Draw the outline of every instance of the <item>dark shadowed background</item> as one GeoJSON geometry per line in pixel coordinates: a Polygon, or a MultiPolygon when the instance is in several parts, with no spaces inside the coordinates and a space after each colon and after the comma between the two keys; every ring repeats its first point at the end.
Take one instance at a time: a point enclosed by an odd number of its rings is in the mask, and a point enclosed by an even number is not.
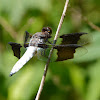
{"type": "MultiPolygon", "coordinates": [[[[9,48],[7,44],[7,43],[12,41],[13,42],[23,43],[23,39],[24,33],[26,30],[30,33],[40,32],[42,28],[48,26],[52,28],[53,32],[52,37],[54,37],[63,9],[65,1],[66,0],[0,0],[0,100],[34,100],[35,97],[38,90],[41,79],[44,71],[44,66],[47,63],[37,59],[37,57],[32,58],[22,69],[13,76],[9,78],[9,74],[13,66],[16,62],[18,59],[14,57],[12,52],[9,48]]],[[[75,32],[86,32],[90,34],[93,38],[93,39],[92,43],[88,46],[87,45],[87,50],[88,52],[84,55],[74,60],[69,60],[61,62],[51,62],[49,66],[49,67],[44,88],[41,95],[40,100],[100,100],[100,0],[70,0],[69,3],[68,9],[59,35],[75,32]]]]}

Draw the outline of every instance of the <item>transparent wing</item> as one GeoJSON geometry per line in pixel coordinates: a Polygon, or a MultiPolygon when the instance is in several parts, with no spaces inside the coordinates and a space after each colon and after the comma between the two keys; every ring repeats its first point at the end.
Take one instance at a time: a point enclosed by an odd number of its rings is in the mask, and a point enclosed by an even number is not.
{"type": "MultiPolygon", "coordinates": [[[[67,45],[57,45],[53,48],[55,49],[53,53],[51,58],[51,62],[56,61],[62,61],[70,59],[75,59],[80,57],[87,53],[87,49],[83,46],[82,46],[75,44],[69,44],[67,45]]],[[[43,48],[39,49],[37,53],[38,59],[45,61],[47,61],[49,54],[49,53],[51,49],[52,48],[48,48],[44,49],[43,48]]]]}
{"type": "Polygon", "coordinates": [[[40,60],[45,61],[47,61],[50,50],[50,48],[42,49],[44,48],[38,48],[37,54],[37,58],[40,60]]]}
{"type": "Polygon", "coordinates": [[[93,39],[93,37],[89,34],[84,34],[80,36],[80,38],[77,43],[78,45],[85,46],[92,43],[93,39]]]}

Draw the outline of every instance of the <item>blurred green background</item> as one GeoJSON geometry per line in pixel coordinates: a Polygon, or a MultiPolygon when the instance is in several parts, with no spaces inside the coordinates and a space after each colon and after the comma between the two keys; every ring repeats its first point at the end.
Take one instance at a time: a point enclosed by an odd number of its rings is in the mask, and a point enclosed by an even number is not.
{"type": "MultiPolygon", "coordinates": [[[[7,43],[11,41],[14,42],[23,43],[23,39],[24,33],[26,30],[30,33],[40,32],[42,28],[48,26],[52,28],[53,32],[52,36],[54,37],[63,9],[65,2],[65,0],[0,0],[0,100],[34,100],[35,97],[38,90],[41,79],[44,71],[44,66],[47,63],[37,59],[36,57],[31,59],[22,69],[13,76],[9,78],[9,74],[13,66],[17,61],[18,59],[14,57],[12,52],[11,49],[8,49],[7,43]]],[[[41,95],[40,100],[100,100],[100,27],[100,0],[70,0],[69,3],[67,12],[59,35],[67,33],[76,32],[86,32],[90,34],[93,38],[91,45],[87,46],[87,48],[88,52],[84,55],[78,58],[79,59],[65,61],[61,62],[52,62],[50,63],[47,75],[45,84],[41,95]]]]}

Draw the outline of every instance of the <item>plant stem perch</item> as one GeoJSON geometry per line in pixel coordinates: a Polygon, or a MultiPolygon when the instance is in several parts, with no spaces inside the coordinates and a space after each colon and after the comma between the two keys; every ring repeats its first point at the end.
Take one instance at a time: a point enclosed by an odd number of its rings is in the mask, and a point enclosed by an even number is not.
{"type": "MultiPolygon", "coordinates": [[[[35,100],[39,100],[41,93],[43,89],[44,84],[47,72],[50,60],[51,57],[53,52],[53,47],[52,47],[49,54],[48,60],[45,66],[44,73],[42,77],[42,78],[38,92],[36,96],[35,100]]],[[[64,19],[67,8],[69,0],[66,0],[63,12],[58,26],[54,40],[54,45],[56,43],[58,36],[60,30],[64,19]]]]}

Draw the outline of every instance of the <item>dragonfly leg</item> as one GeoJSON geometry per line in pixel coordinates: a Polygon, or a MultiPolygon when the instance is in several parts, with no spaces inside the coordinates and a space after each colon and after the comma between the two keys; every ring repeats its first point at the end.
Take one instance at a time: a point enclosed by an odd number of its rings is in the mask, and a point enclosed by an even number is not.
{"type": "Polygon", "coordinates": [[[48,41],[46,41],[50,44],[52,44],[52,42],[48,41]]]}

